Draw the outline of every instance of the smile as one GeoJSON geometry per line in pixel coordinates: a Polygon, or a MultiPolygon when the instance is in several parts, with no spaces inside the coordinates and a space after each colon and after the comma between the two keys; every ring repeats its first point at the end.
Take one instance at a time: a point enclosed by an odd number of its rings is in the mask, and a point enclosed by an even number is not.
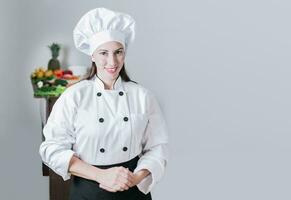
{"type": "Polygon", "coordinates": [[[117,67],[113,68],[105,68],[105,69],[108,73],[113,74],[117,71],[117,67]]]}

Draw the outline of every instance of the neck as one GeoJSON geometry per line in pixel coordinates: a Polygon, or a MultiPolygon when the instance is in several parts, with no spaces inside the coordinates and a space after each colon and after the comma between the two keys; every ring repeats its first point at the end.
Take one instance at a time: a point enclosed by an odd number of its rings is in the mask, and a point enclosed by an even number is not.
{"type": "Polygon", "coordinates": [[[104,89],[107,90],[112,90],[113,88],[113,83],[115,82],[109,82],[111,83],[104,82],[102,79],[102,81],[104,85],[104,89]]]}
{"type": "Polygon", "coordinates": [[[113,88],[113,86],[116,80],[104,80],[102,77],[98,76],[98,78],[102,81],[104,85],[104,89],[107,90],[112,90],[113,88]]]}

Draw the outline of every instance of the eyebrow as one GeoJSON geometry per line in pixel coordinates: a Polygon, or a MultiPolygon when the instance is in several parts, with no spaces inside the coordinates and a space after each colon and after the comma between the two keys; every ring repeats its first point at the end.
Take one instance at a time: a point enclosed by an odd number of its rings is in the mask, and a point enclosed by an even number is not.
{"type": "MultiPolygon", "coordinates": [[[[97,51],[101,52],[100,51],[108,52],[108,50],[104,49],[100,49],[97,51]]],[[[113,51],[115,52],[121,50],[123,50],[123,47],[120,48],[113,51]]]]}

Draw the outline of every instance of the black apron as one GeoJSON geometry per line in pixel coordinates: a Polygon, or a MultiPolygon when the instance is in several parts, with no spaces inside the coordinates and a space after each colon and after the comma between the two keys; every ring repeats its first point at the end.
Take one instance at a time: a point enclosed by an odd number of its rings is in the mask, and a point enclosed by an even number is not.
{"type": "MultiPolygon", "coordinates": [[[[150,192],[146,195],[143,193],[135,186],[124,191],[112,192],[107,191],[99,187],[99,183],[94,181],[83,178],[76,176],[72,176],[72,180],[70,190],[70,200],[152,200],[150,192]]],[[[137,165],[137,160],[138,162],[139,158],[138,156],[131,160],[121,163],[112,165],[100,166],[95,166],[102,169],[105,169],[118,166],[122,166],[129,169],[129,170],[133,172],[137,165]]]]}

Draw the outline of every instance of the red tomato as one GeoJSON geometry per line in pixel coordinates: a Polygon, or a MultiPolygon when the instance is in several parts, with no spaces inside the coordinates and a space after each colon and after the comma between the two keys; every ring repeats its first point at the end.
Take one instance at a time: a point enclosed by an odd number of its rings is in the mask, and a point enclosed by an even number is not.
{"type": "Polygon", "coordinates": [[[64,71],[60,69],[56,70],[54,70],[53,74],[54,72],[54,74],[57,78],[61,78],[64,74],[64,71]]]}

